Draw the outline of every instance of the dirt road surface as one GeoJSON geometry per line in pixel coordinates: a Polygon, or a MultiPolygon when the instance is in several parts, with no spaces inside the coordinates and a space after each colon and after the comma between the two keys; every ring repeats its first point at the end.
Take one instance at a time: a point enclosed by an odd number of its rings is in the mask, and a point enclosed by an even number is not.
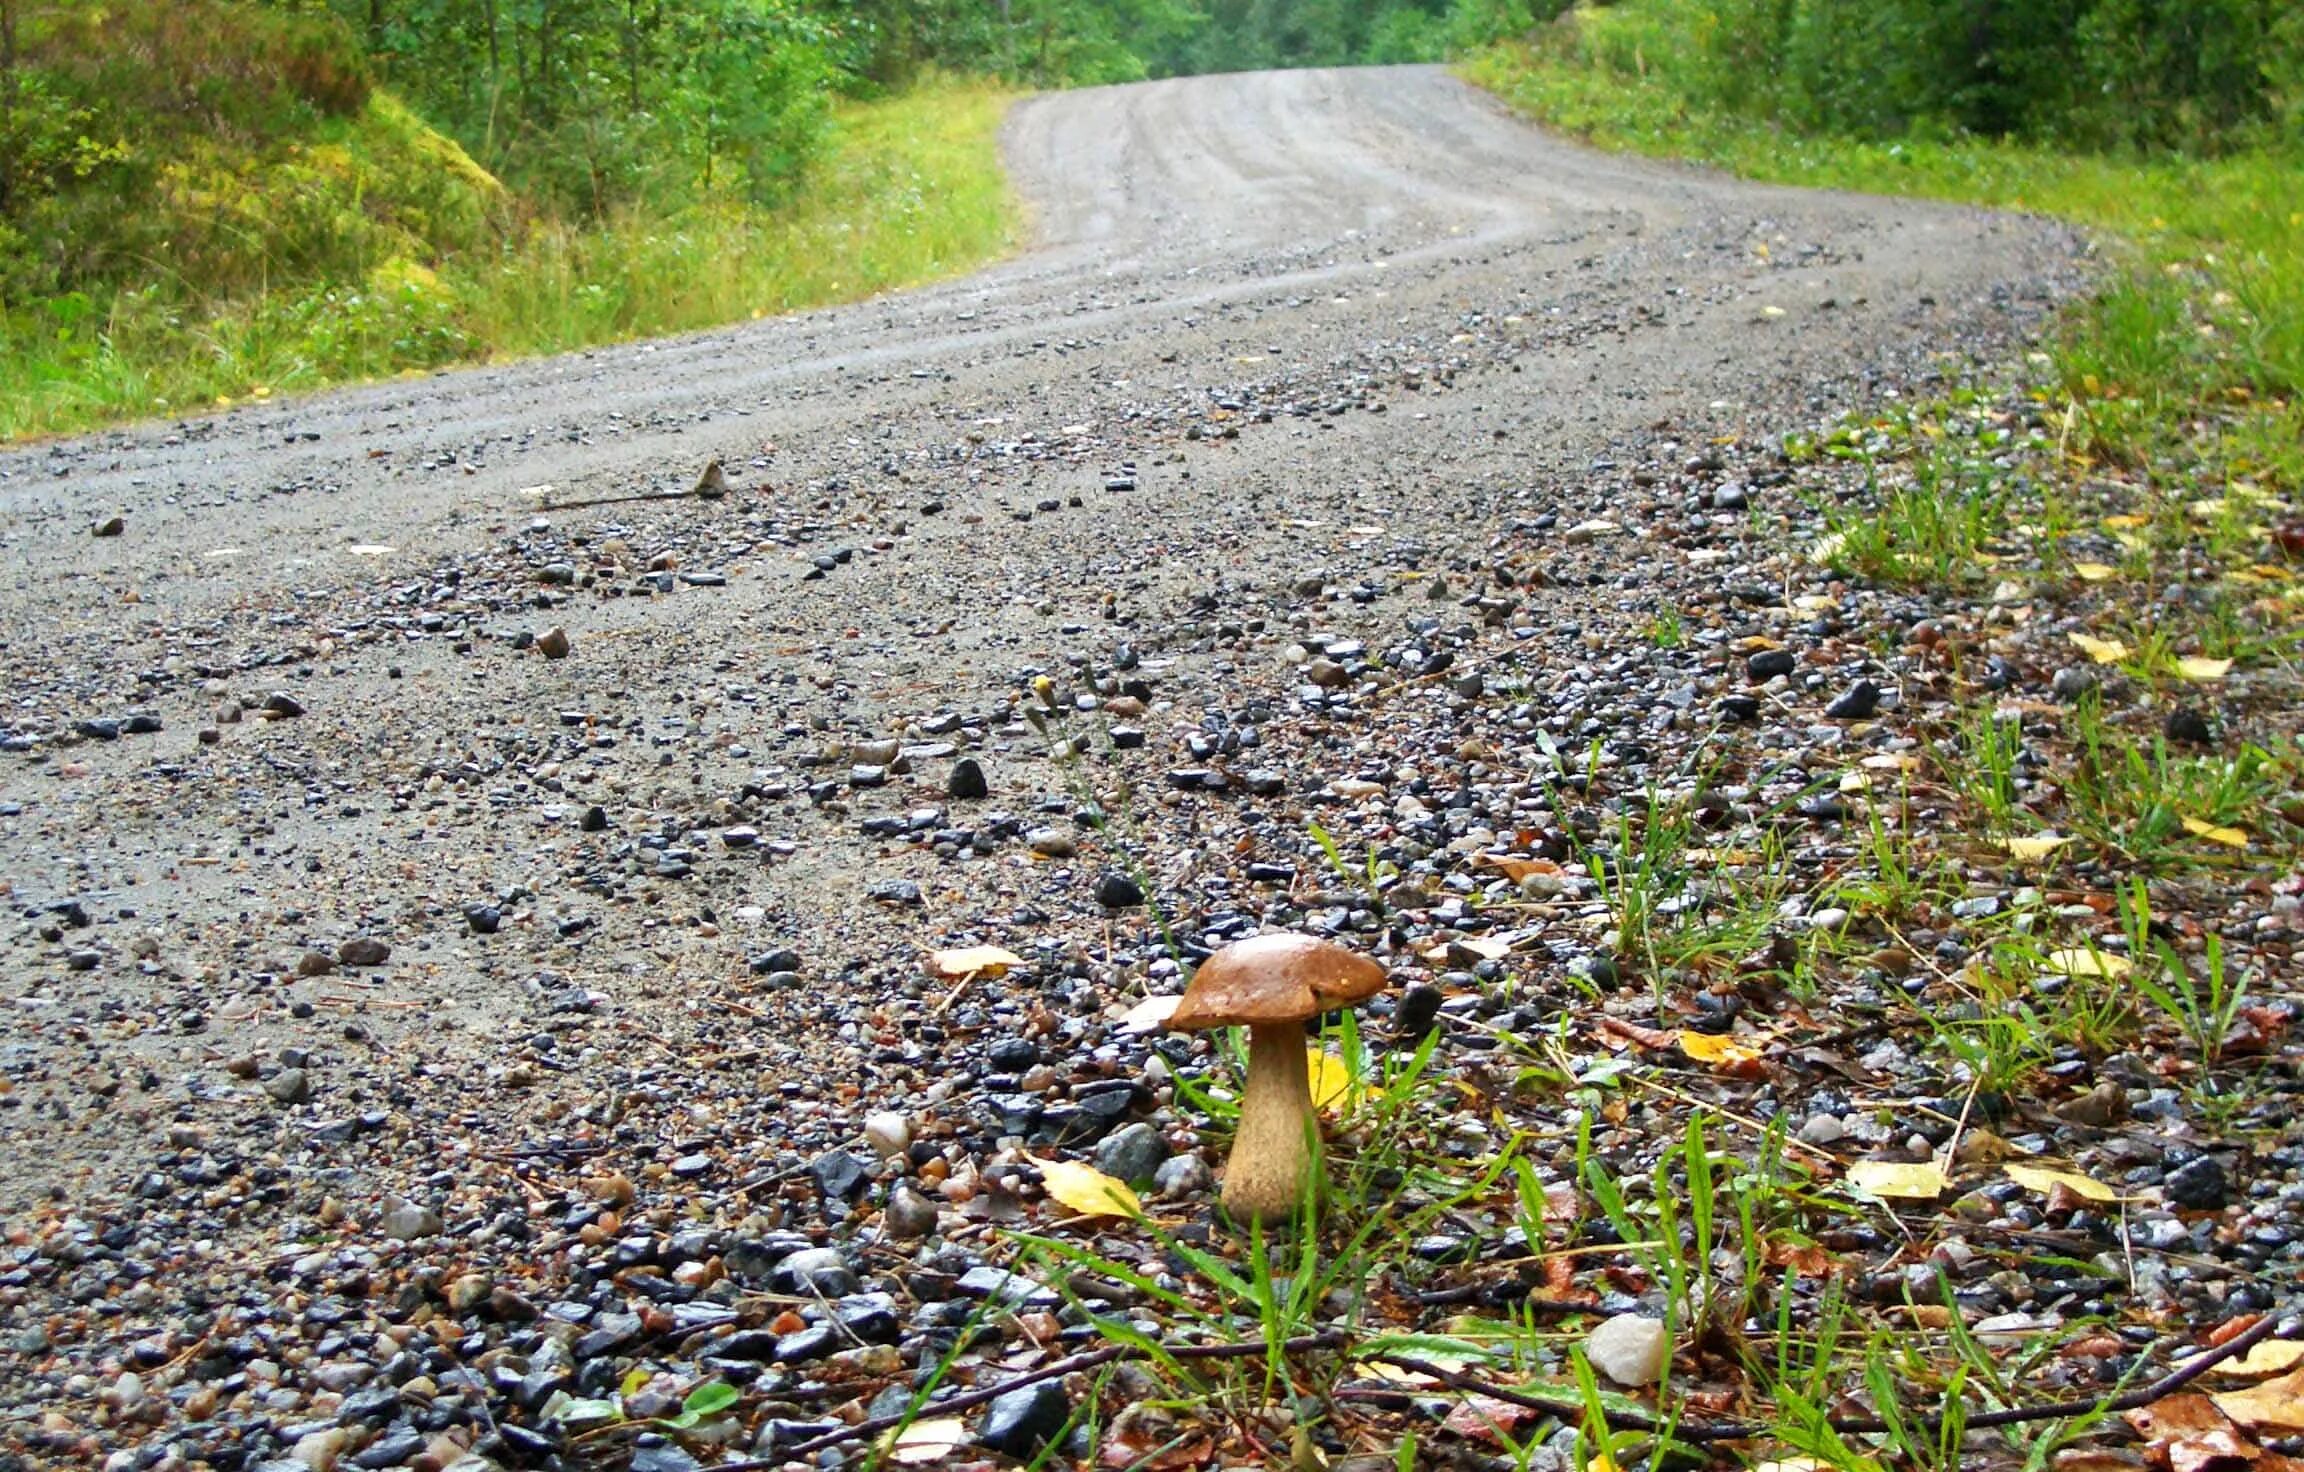
{"type": "MultiPolygon", "coordinates": [[[[1104,884],[1128,873],[1188,932],[1227,907],[1192,877],[1244,824],[1304,835],[1286,800],[1382,755],[1339,737],[1334,770],[1262,772],[1230,732],[1300,707],[1322,649],[1347,662],[1475,595],[1505,593],[1526,626],[1582,624],[1594,646],[1652,616],[1660,563],[1645,543],[1571,532],[1675,481],[1686,463],[1918,384],[1941,361],[2005,355],[2074,273],[2074,242],[2039,222],[1921,203],[1797,192],[1597,154],[1536,132],[1437,68],[1236,75],[1070,93],[1020,104],[1004,142],[1033,243],[985,273],[881,300],[654,343],[393,383],[21,449],[0,458],[0,644],[9,673],[0,768],[0,876],[14,913],[0,943],[8,1026],[0,1036],[0,1215],[99,1209],[138,1193],[208,1219],[216,1239],[371,1220],[393,1193],[449,1192],[474,1151],[615,1128],[654,1175],[709,1145],[772,1168],[853,1134],[854,1109],[915,1107],[951,1076],[973,999],[919,979],[921,948],[963,938],[1067,957],[1153,926],[1104,884]],[[711,458],[727,466],[727,499],[555,509],[569,500],[686,490],[711,458]],[[1202,817],[1191,772],[1215,773],[1274,812],[1202,817]],[[1508,587],[1495,568],[1533,550],[1554,575],[1508,587]],[[989,796],[950,795],[959,760],[980,763],[989,796]]],[[[1093,1013],[1112,974],[1077,962],[1051,1003],[1093,1013]]]]}

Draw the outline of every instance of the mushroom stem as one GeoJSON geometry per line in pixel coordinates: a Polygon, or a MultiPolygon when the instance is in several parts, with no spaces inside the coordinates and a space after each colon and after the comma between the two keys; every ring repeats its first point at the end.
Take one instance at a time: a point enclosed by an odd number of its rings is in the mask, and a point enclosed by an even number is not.
{"type": "Polygon", "coordinates": [[[1249,1060],[1235,1139],[1228,1164],[1221,1202],[1235,1220],[1274,1224],[1294,1219],[1312,1177],[1311,1139],[1318,1124],[1311,1097],[1305,1032],[1299,1023],[1251,1026],[1249,1060]]]}

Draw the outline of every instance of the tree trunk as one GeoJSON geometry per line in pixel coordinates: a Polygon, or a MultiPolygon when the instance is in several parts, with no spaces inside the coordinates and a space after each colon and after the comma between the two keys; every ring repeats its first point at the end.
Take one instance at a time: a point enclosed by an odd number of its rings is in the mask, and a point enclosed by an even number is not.
{"type": "Polygon", "coordinates": [[[385,0],[368,0],[367,13],[367,43],[371,54],[380,54],[383,49],[386,24],[385,0]]]}

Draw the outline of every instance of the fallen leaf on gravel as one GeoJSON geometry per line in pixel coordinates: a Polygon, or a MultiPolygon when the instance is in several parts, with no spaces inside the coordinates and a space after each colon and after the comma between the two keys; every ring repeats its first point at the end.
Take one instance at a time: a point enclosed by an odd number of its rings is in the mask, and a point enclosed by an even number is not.
{"type": "Polygon", "coordinates": [[[2096,582],[2108,580],[2117,575],[2117,569],[2110,565],[2092,562],[2079,562],[2074,565],[2074,572],[2085,581],[2096,582]]]}
{"type": "Polygon", "coordinates": [[[2244,849],[2249,843],[2249,835],[2243,830],[2227,826],[2218,826],[2196,818],[2184,817],[2181,822],[2187,832],[2225,846],[2244,849]]]}
{"type": "Polygon", "coordinates": [[[2180,657],[2175,662],[2175,669],[2185,679],[2197,681],[2211,681],[2223,679],[2233,666],[2233,660],[2201,657],[2180,657]]]}
{"type": "Polygon", "coordinates": [[[1479,862],[1497,870],[1515,884],[1532,875],[1557,875],[1563,872],[1558,864],[1546,860],[1500,855],[1479,855],[1479,862]]]}
{"type": "Polygon", "coordinates": [[[1139,1198],[1126,1183],[1081,1163],[1029,1156],[1040,1171],[1048,1196],[1072,1211],[1084,1215],[1103,1215],[1142,1218],[1143,1212],[1139,1198]]]}
{"type": "Polygon", "coordinates": [[[2210,1397],[2216,1408],[2237,1422],[2255,1431],[2280,1433],[2304,1431],[2304,1368],[2298,1368],[2278,1378],[2241,1390],[2217,1393],[2210,1397]]]}
{"type": "Polygon", "coordinates": [[[2007,1177],[2029,1190],[2044,1195],[2050,1194],[2059,1186],[2091,1201],[2109,1202],[2121,1199],[2113,1188],[2084,1175],[2060,1170],[2012,1164],[2006,1167],[2007,1177]]]}
{"type": "Polygon", "coordinates": [[[2128,975],[2133,969],[2133,963],[2126,957],[2110,954],[2091,948],[2067,948],[2050,953],[2043,958],[2042,968],[2045,973],[2076,979],[2116,979],[2128,975]]]}
{"type": "Polygon", "coordinates": [[[1503,1435],[1515,1434],[1521,1427],[1545,1413],[1490,1397],[1475,1394],[1458,1403],[1449,1413],[1443,1424],[1443,1429],[1456,1435],[1493,1444],[1499,1443],[1503,1435]]]}
{"type": "Polygon", "coordinates": [[[1005,975],[1009,969],[1025,965],[1024,959],[997,946],[977,946],[936,951],[929,956],[929,969],[935,976],[950,980],[975,974],[994,980],[1005,975]]]}
{"type": "Polygon", "coordinates": [[[968,1431],[965,1421],[958,1417],[940,1417],[917,1421],[901,1430],[891,1429],[880,1448],[900,1464],[916,1464],[940,1460],[968,1443],[968,1431]]]}
{"type": "Polygon", "coordinates": [[[1370,1092],[1355,1078],[1342,1060],[1316,1047],[1308,1047],[1307,1068],[1312,1098],[1316,1107],[1325,1110],[1341,1110],[1370,1092]]]}
{"type": "Polygon", "coordinates": [[[2243,1355],[2214,1366],[2210,1372],[2222,1377],[2242,1379],[2255,1379],[2278,1374],[2304,1366],[2304,1341],[2272,1339],[2260,1342],[2243,1355]]]}
{"type": "Polygon", "coordinates": [[[1463,937],[1426,951],[1425,959],[1437,962],[1447,962],[1450,948],[1456,947],[1484,959],[1500,960],[1510,954],[1511,942],[1507,939],[1492,937],[1463,937]]]}
{"type": "Polygon", "coordinates": [[[1761,1050],[1727,1036],[1682,1030],[1675,1034],[1679,1048],[1690,1060],[1731,1069],[1759,1062],[1763,1056],[1761,1050]]]}
{"type": "Polygon", "coordinates": [[[1131,1034],[1164,1029],[1182,1000],[1181,994],[1149,996],[1128,1009],[1118,1020],[1120,1027],[1131,1034]]]}
{"type": "Polygon", "coordinates": [[[2130,652],[2127,646],[2120,641],[2100,639],[2093,636],[2073,631],[2068,636],[2072,644],[2088,655],[2092,661],[2101,664],[2113,664],[2127,658],[2130,652]]]}
{"type": "Polygon", "coordinates": [[[1949,1181],[1942,1167],[1934,1162],[1913,1163],[1865,1160],[1855,1162],[1847,1169],[1846,1182],[1853,1190],[1880,1199],[1935,1200],[1948,1187],[1949,1181]]]}
{"type": "Polygon", "coordinates": [[[2127,1422],[2147,1443],[2154,1460],[2165,1460],[2172,1472],[2198,1472],[2223,1459],[2251,1460],[2258,1450],[2240,1437],[2226,1417],[2206,1395],[2185,1392],[2125,1413],[2127,1422]]]}
{"type": "Polygon", "coordinates": [[[2045,858],[2057,849],[2071,841],[2068,837],[2052,834],[2042,834],[2014,837],[1999,841],[1999,846],[2013,858],[2020,861],[2033,861],[2045,858]]]}
{"type": "Polygon", "coordinates": [[[1679,1035],[1676,1031],[1649,1028],[1615,1018],[1603,1016],[1597,1020],[1597,1027],[1603,1033],[1622,1038],[1643,1047],[1658,1050],[1668,1050],[1677,1046],[1679,1035]]]}

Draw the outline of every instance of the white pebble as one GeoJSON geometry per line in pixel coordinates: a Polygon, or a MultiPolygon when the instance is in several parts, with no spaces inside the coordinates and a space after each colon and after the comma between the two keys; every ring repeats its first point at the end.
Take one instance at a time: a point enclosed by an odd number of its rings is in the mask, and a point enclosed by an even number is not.
{"type": "Polygon", "coordinates": [[[1663,1368],[1668,1335],[1663,1322],[1641,1315],[1629,1313],[1609,1318],[1593,1330],[1586,1341],[1586,1355],[1597,1372],[1620,1386],[1635,1387],[1655,1385],[1663,1368]]]}
{"type": "Polygon", "coordinates": [[[897,1111],[880,1111],[869,1115],[865,1123],[864,1131],[867,1142],[879,1157],[885,1159],[904,1154],[908,1150],[912,1137],[911,1130],[905,1115],[897,1111]]]}

